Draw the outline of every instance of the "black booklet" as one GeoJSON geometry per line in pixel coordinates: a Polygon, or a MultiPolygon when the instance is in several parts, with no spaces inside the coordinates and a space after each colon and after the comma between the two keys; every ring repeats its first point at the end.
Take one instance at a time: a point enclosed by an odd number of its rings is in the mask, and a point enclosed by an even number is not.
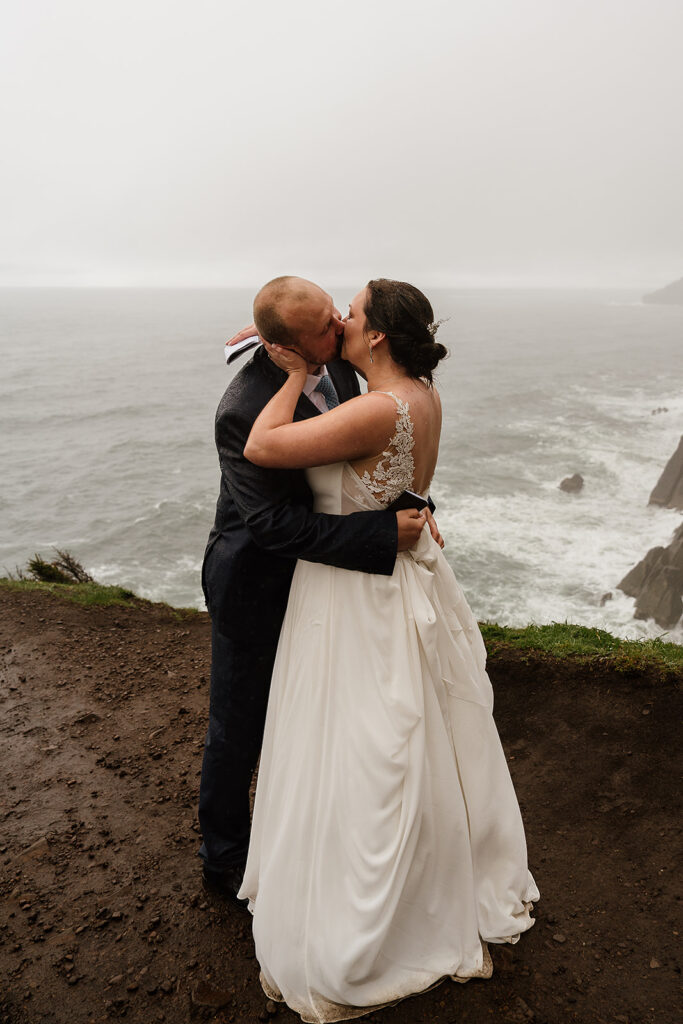
{"type": "Polygon", "coordinates": [[[434,512],[435,506],[430,497],[424,497],[416,493],[406,489],[397,499],[388,506],[387,510],[396,512],[406,509],[416,509],[419,511],[425,507],[429,508],[431,512],[434,512]]]}

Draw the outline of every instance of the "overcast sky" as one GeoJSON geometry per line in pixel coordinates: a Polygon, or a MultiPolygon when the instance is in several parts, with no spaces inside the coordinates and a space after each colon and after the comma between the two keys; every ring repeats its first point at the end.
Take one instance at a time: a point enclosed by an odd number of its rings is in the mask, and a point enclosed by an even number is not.
{"type": "Polygon", "coordinates": [[[254,285],[280,273],[299,273],[328,284],[356,283],[381,274],[432,285],[507,284],[574,284],[657,286],[683,274],[683,0],[193,0],[5,0],[0,41],[0,284],[254,285]]]}

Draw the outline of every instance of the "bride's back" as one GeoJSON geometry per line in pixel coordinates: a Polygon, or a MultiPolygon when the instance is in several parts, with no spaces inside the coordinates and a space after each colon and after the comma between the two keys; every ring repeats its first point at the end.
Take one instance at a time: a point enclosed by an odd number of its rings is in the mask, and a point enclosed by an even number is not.
{"type": "Polygon", "coordinates": [[[373,394],[386,396],[385,401],[394,403],[396,407],[396,430],[389,436],[383,449],[370,457],[353,461],[349,464],[378,499],[388,498],[388,503],[398,496],[392,492],[400,487],[399,493],[407,488],[423,495],[428,493],[437,463],[442,419],[440,399],[437,390],[416,379],[408,378],[395,383],[391,390],[373,392],[373,394]]]}

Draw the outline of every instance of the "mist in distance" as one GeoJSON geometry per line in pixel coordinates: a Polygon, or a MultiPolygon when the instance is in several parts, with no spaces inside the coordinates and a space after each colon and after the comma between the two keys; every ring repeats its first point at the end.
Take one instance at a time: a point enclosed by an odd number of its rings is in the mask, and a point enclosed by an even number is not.
{"type": "Polygon", "coordinates": [[[6,10],[0,49],[0,94],[4,155],[1,165],[0,285],[79,285],[252,287],[279,273],[298,273],[326,284],[360,283],[377,274],[408,279],[424,286],[592,286],[654,288],[683,275],[683,136],[681,125],[683,10],[680,0],[576,0],[562,4],[545,0],[426,0],[419,6],[402,0],[255,2],[249,5],[203,0],[191,4],[122,0],[115,7],[75,0],[29,0],[6,10]]]}

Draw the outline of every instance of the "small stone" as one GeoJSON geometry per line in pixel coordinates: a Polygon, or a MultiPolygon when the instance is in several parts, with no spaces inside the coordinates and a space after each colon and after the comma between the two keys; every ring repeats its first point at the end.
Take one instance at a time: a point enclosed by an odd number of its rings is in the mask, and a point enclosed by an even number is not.
{"type": "Polygon", "coordinates": [[[46,837],[43,836],[26,849],[21,855],[22,859],[38,859],[46,855],[49,851],[49,845],[46,837]]]}
{"type": "Polygon", "coordinates": [[[566,937],[562,932],[558,932],[553,935],[554,941],[561,944],[566,942],[566,937]]]}
{"type": "Polygon", "coordinates": [[[200,1007],[208,1007],[214,1009],[219,1009],[229,1004],[232,998],[229,992],[215,988],[205,981],[199,981],[193,988],[191,994],[191,998],[193,1005],[200,1007]]]}
{"type": "Polygon", "coordinates": [[[559,489],[567,493],[578,493],[583,488],[584,482],[583,478],[580,474],[576,473],[569,477],[564,478],[559,485],[559,489]]]}
{"type": "Polygon", "coordinates": [[[173,986],[170,980],[165,980],[161,983],[160,987],[163,992],[167,994],[171,992],[173,987],[173,986]]]}
{"type": "Polygon", "coordinates": [[[277,1013],[277,1006],[274,1001],[269,999],[266,1003],[266,1009],[268,1014],[273,1015],[277,1013]]]}
{"type": "Polygon", "coordinates": [[[521,997],[517,997],[515,1001],[520,1014],[528,1021],[534,1021],[535,1013],[521,997]]]}
{"type": "Polygon", "coordinates": [[[120,984],[124,978],[124,974],[118,974],[113,976],[108,980],[110,985],[120,984]]]}
{"type": "Polygon", "coordinates": [[[136,992],[138,989],[138,983],[134,981],[131,981],[127,986],[127,991],[132,992],[136,992]]]}
{"type": "Polygon", "coordinates": [[[661,964],[659,960],[653,957],[651,960],[649,965],[651,969],[657,969],[661,967],[661,964]]]}

